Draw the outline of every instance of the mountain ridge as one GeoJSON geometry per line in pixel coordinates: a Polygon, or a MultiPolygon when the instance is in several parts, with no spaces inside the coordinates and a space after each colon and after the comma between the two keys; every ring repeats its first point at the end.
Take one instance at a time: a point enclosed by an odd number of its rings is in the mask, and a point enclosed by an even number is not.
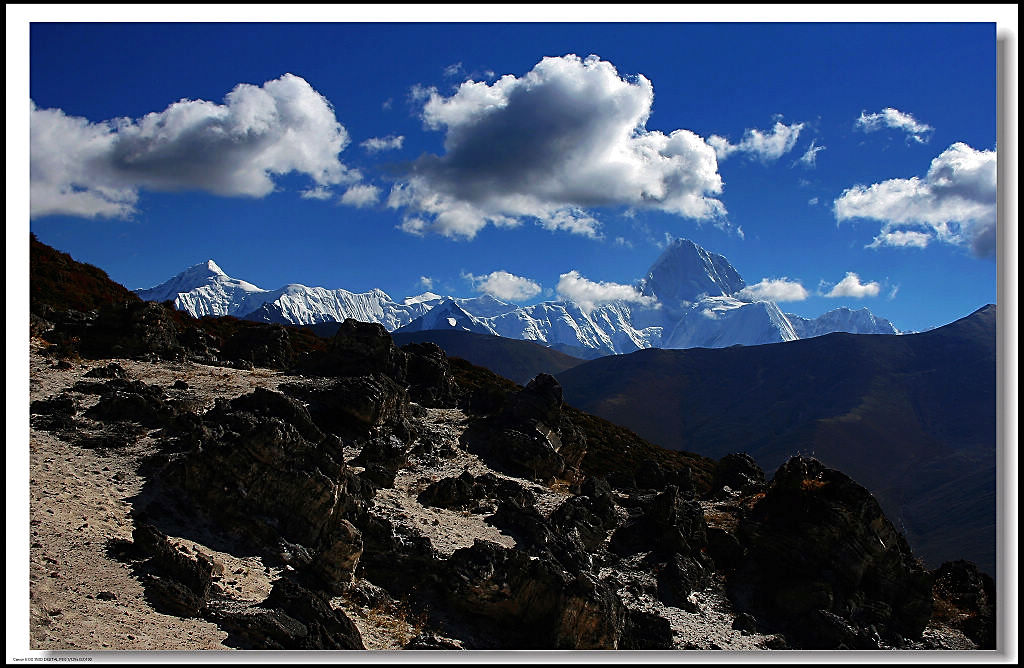
{"type": "Polygon", "coordinates": [[[684,238],[669,243],[636,286],[640,301],[616,300],[584,306],[568,298],[521,306],[486,295],[463,298],[426,293],[395,302],[385,291],[373,290],[362,293],[292,284],[270,291],[224,274],[212,259],[195,266],[155,287],[135,291],[145,300],[173,301],[176,307],[196,315],[228,315],[264,322],[298,325],[343,321],[347,317],[383,324],[388,331],[419,331],[446,327],[444,316],[425,317],[433,308],[454,303],[462,312],[453,318],[469,331],[531,341],[565,351],[584,349],[584,357],[628,353],[647,348],[723,347],[788,341],[835,332],[899,334],[891,322],[866,310],[836,309],[813,319],[784,313],[774,301],[751,301],[741,295],[746,282],[724,256],[713,253],[684,238]]]}
{"type": "Polygon", "coordinates": [[[767,471],[795,452],[807,453],[852,475],[879,497],[890,517],[902,517],[916,550],[935,562],[961,549],[958,530],[981,531],[969,558],[993,573],[995,558],[994,492],[996,420],[995,343],[996,305],[987,305],[948,325],[927,332],[897,336],[834,333],[784,344],[719,349],[649,350],[585,362],[558,374],[568,402],[621,425],[665,447],[695,448],[713,458],[737,449],[750,453],[767,471]],[[958,514],[957,522],[936,515],[925,499],[938,499],[950,515],[958,514]]]}

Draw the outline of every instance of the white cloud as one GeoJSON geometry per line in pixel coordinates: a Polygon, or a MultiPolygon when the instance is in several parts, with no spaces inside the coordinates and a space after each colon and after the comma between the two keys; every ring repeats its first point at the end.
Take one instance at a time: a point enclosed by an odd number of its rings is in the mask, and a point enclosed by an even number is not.
{"type": "Polygon", "coordinates": [[[699,136],[683,128],[667,134],[645,130],[653,99],[653,86],[643,75],[621,78],[613,65],[592,55],[584,59],[571,55],[545,58],[523,77],[504,75],[492,83],[467,80],[448,98],[433,88],[413,87],[411,99],[423,101],[422,118],[427,128],[445,131],[444,155],[424,155],[415,162],[405,181],[396,185],[388,199],[389,206],[404,209],[408,219],[418,221],[403,228],[471,239],[485,225],[516,226],[524,219],[535,219],[546,227],[594,237],[599,236],[599,222],[586,210],[602,206],[646,207],[698,220],[722,218],[726,209],[714,196],[723,190],[715,153],[699,136]]]}
{"type": "Polygon", "coordinates": [[[723,160],[737,152],[749,154],[765,162],[775,161],[794,148],[804,123],[795,123],[788,126],[777,120],[771,131],[764,131],[756,129],[747,129],[742,140],[737,144],[730,143],[726,138],[713,134],[707,141],[714,149],[719,160],[723,160]]]}
{"type": "Polygon", "coordinates": [[[471,282],[477,292],[484,293],[505,301],[522,301],[532,298],[541,292],[541,286],[536,282],[524,277],[520,277],[503,270],[498,270],[482,276],[476,276],[470,273],[464,273],[463,277],[471,282]]]}
{"type": "Polygon", "coordinates": [[[746,286],[736,295],[741,299],[755,301],[773,301],[780,302],[801,301],[807,299],[809,292],[797,281],[792,281],[785,277],[775,279],[763,278],[759,283],[746,286]]]}
{"type": "Polygon", "coordinates": [[[400,135],[389,135],[385,137],[373,137],[363,141],[360,145],[369,153],[376,153],[381,151],[402,149],[404,141],[404,136],[400,135]]]}
{"type": "Polygon", "coordinates": [[[812,141],[805,153],[796,162],[807,168],[814,168],[816,165],[816,158],[818,153],[826,149],[828,147],[816,145],[816,140],[812,140],[812,141]]]}
{"type": "Polygon", "coordinates": [[[819,198],[815,196],[815,197],[810,198],[808,201],[808,205],[812,206],[816,206],[819,202],[819,198]]]}
{"type": "Polygon", "coordinates": [[[307,189],[301,192],[300,195],[303,199],[328,200],[334,197],[334,193],[330,189],[323,186],[319,186],[307,189]]]}
{"type": "Polygon", "coordinates": [[[922,248],[927,247],[931,239],[930,235],[926,233],[910,230],[899,230],[895,231],[879,233],[871,243],[866,246],[868,248],[876,248],[884,246],[901,247],[913,247],[922,248]]]}
{"type": "Polygon", "coordinates": [[[650,306],[656,303],[656,299],[641,294],[634,286],[609,282],[594,282],[580,275],[578,271],[572,270],[561,275],[556,288],[558,294],[561,298],[575,301],[586,309],[590,309],[599,304],[614,301],[624,301],[637,303],[650,306]]]}
{"type": "Polygon", "coordinates": [[[864,110],[854,124],[855,129],[859,129],[865,132],[873,132],[885,127],[896,129],[907,133],[908,137],[913,139],[919,143],[927,143],[934,128],[926,124],[918,122],[911,114],[902,112],[894,108],[888,107],[877,113],[868,114],[864,110]]]}
{"type": "Polygon", "coordinates": [[[847,297],[860,299],[866,297],[874,297],[879,294],[881,287],[879,283],[874,281],[866,283],[862,283],[860,277],[855,272],[847,272],[846,276],[829,291],[823,296],[832,298],[847,297]]]}
{"type": "Polygon", "coordinates": [[[893,179],[868,186],[858,185],[846,190],[834,202],[834,212],[838,222],[859,217],[882,221],[882,230],[871,246],[889,245],[922,247],[932,240],[953,244],[969,246],[976,256],[982,257],[994,255],[996,236],[996,151],[977,151],[966,144],[957,142],[933,159],[925,178],[893,179]]]}
{"type": "Polygon", "coordinates": [[[443,71],[444,76],[448,78],[454,78],[459,76],[464,70],[463,65],[460,60],[459,62],[446,66],[443,71]]]}
{"type": "Polygon", "coordinates": [[[308,175],[318,187],[358,181],[361,174],[344,166],[337,157],[349,141],[345,128],[336,120],[332,106],[302,78],[288,74],[259,86],[241,83],[225,96],[225,104],[185,99],[138,119],[121,118],[97,123],[67,115],[59,109],[39,109],[32,102],[30,129],[31,215],[64,214],[86,216],[124,217],[133,213],[140,189],[168,191],[201,190],[219,195],[262,197],[275,190],[274,176],[295,171],[308,175]]]}
{"type": "Polygon", "coordinates": [[[380,188],[372,185],[364,184],[358,184],[349,187],[340,199],[340,203],[361,208],[370,206],[374,204],[379,200],[380,192],[380,188]]]}
{"type": "Polygon", "coordinates": [[[434,286],[435,282],[433,278],[426,276],[422,276],[419,278],[419,282],[422,287],[427,290],[432,290],[434,286]]]}

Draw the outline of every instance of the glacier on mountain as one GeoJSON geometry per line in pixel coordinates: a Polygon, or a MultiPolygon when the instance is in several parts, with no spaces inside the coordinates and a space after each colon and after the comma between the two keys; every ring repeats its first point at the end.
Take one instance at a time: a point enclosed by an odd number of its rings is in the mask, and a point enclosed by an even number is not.
{"type": "Polygon", "coordinates": [[[347,318],[382,324],[389,331],[418,331],[436,329],[455,329],[532,341],[583,357],[628,353],[647,348],[723,347],[783,342],[835,332],[899,334],[891,322],[864,309],[839,308],[813,319],[783,312],[774,301],[748,301],[736,296],[747,284],[725,257],[708,251],[685,238],[671,242],[635,287],[647,299],[640,303],[620,300],[586,306],[567,299],[520,306],[485,294],[465,299],[426,292],[397,302],[379,288],[362,293],[292,284],[271,291],[229,276],[212,260],[197,264],[158,286],[135,291],[143,299],[153,301],[172,300],[177,308],[198,317],[228,315],[257,321],[296,325],[340,322],[347,318]]]}

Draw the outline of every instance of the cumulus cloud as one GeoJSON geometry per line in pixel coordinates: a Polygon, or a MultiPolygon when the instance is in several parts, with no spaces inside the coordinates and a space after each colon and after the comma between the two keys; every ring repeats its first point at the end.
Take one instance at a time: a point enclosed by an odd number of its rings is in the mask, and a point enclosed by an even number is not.
{"type": "Polygon", "coordinates": [[[541,285],[527,278],[515,275],[503,270],[498,270],[482,276],[476,276],[470,273],[464,273],[463,277],[471,282],[477,292],[484,293],[505,301],[521,301],[529,299],[541,293],[541,285]]]}
{"type": "Polygon", "coordinates": [[[681,128],[668,134],[645,129],[653,99],[653,84],[643,76],[620,77],[613,65],[592,55],[584,59],[571,55],[544,58],[525,76],[504,75],[492,83],[468,80],[447,98],[433,88],[413,87],[410,97],[423,103],[421,118],[427,128],[445,132],[443,155],[425,154],[414,163],[407,177],[395,185],[388,199],[389,206],[406,210],[405,230],[471,238],[486,225],[513,226],[532,218],[546,227],[594,237],[599,236],[599,222],[586,210],[603,206],[646,207],[697,220],[722,218],[726,210],[714,196],[723,190],[714,150],[693,132],[681,128]]]}
{"type": "Polygon", "coordinates": [[[910,230],[899,230],[890,232],[880,233],[866,248],[876,248],[884,246],[901,247],[909,247],[926,248],[932,237],[927,233],[910,230]]]}
{"type": "Polygon", "coordinates": [[[764,162],[774,162],[794,148],[804,123],[795,123],[788,126],[777,120],[771,131],[764,131],[756,129],[747,129],[742,140],[737,144],[732,144],[725,138],[718,135],[712,135],[707,141],[714,149],[719,160],[724,160],[736,152],[744,153],[757,158],[764,162]]]}
{"type": "Polygon", "coordinates": [[[334,192],[328,188],[323,186],[318,186],[316,187],[307,189],[301,192],[300,195],[303,199],[326,200],[330,199],[334,197],[334,192]]]}
{"type": "Polygon", "coordinates": [[[993,256],[995,250],[997,209],[996,186],[996,151],[976,150],[964,143],[959,142],[952,145],[932,161],[925,178],[893,179],[868,186],[858,185],[846,190],[834,202],[834,211],[837,221],[862,218],[882,221],[882,229],[870,246],[876,247],[885,245],[923,247],[933,240],[969,247],[977,257],[993,256]]]}
{"type": "Polygon", "coordinates": [[[860,277],[855,272],[847,272],[844,278],[838,283],[833,286],[827,293],[823,293],[825,297],[836,298],[847,297],[860,299],[866,297],[874,297],[878,295],[881,289],[880,283],[874,281],[866,283],[862,283],[860,277]]]}
{"type": "Polygon", "coordinates": [[[300,77],[288,74],[259,86],[241,83],[225,96],[224,104],[185,99],[138,119],[121,118],[95,123],[83,118],[69,116],[59,109],[41,109],[31,102],[30,139],[30,215],[64,214],[91,217],[124,217],[133,213],[141,188],[164,191],[201,190],[219,195],[262,197],[275,190],[274,176],[296,171],[309,176],[318,187],[358,181],[362,175],[342,164],[337,157],[349,142],[346,130],[337,120],[329,102],[300,77]]]}
{"type": "Polygon", "coordinates": [[[916,120],[911,114],[902,112],[894,108],[884,108],[881,112],[870,114],[863,110],[859,118],[855,120],[854,127],[865,132],[873,132],[885,127],[896,129],[907,133],[908,137],[920,143],[927,143],[934,128],[916,120]]]}
{"type": "Polygon", "coordinates": [[[404,136],[400,135],[389,135],[385,137],[373,137],[363,141],[360,145],[370,154],[388,150],[396,150],[402,148],[404,141],[404,136]]]}
{"type": "Polygon", "coordinates": [[[634,286],[610,282],[594,282],[580,275],[578,271],[572,270],[561,275],[555,290],[561,298],[575,301],[585,308],[590,309],[596,305],[613,301],[622,301],[633,302],[649,306],[655,305],[656,299],[643,295],[634,286]]]}
{"type": "Polygon", "coordinates": [[[816,165],[816,158],[818,153],[826,149],[825,146],[816,146],[816,140],[812,140],[812,141],[805,153],[799,158],[795,164],[799,164],[807,168],[814,168],[816,165]]]}
{"type": "Polygon", "coordinates": [[[768,301],[785,302],[805,300],[809,294],[799,281],[792,281],[785,277],[775,279],[763,278],[759,283],[747,286],[737,293],[737,297],[744,300],[757,301],[768,301]]]}
{"type": "Polygon", "coordinates": [[[433,278],[426,276],[421,276],[419,279],[419,283],[424,289],[428,290],[432,290],[434,286],[435,282],[433,278]]]}
{"type": "Polygon", "coordinates": [[[379,200],[380,190],[377,186],[366,184],[357,184],[348,188],[340,199],[340,203],[361,208],[370,206],[374,204],[379,200]]]}

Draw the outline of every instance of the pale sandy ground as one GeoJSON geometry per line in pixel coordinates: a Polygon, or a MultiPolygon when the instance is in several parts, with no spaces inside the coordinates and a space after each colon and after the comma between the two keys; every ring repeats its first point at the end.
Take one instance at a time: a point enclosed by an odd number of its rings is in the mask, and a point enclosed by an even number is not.
{"type": "MultiPolygon", "coordinates": [[[[210,622],[159,614],[144,599],[142,585],[127,565],[105,553],[110,539],[132,539],[131,500],[145,483],[137,468],[154,443],[148,435],[131,448],[91,451],[63,441],[50,432],[32,429],[30,436],[30,648],[42,650],[223,650],[226,633],[210,622]]],[[[397,476],[395,488],[378,491],[373,511],[428,537],[443,557],[479,538],[513,547],[514,540],[483,521],[482,515],[422,507],[414,497],[431,482],[467,471],[476,476],[489,470],[476,456],[460,450],[455,458],[427,462],[417,459],[397,476]]],[[[700,611],[693,613],[665,606],[649,596],[636,597],[621,591],[629,607],[657,611],[670,620],[679,648],[688,643],[701,649],[748,650],[763,649],[767,636],[742,633],[731,628],[733,613],[718,584],[690,596],[700,611]]],[[[241,370],[186,363],[148,363],[115,359],[135,379],[168,388],[177,380],[185,380],[203,408],[212,405],[215,396],[234,397],[258,387],[273,389],[295,378],[265,369],[241,370]]],[[[353,619],[368,650],[399,650],[423,625],[396,600],[368,609],[343,596],[332,600],[353,619]]],[[[172,535],[182,548],[210,555],[220,576],[217,584],[233,597],[254,602],[265,598],[278,571],[266,568],[258,557],[242,558],[172,535]]],[[[109,363],[77,363],[69,370],[56,370],[51,359],[30,355],[30,400],[48,398],[71,386],[91,368],[109,363]]],[[[429,409],[423,421],[456,443],[467,419],[459,410],[429,409]]],[[[531,484],[542,513],[548,514],[567,496],[564,491],[531,484]]],[[[97,398],[76,393],[84,409],[97,398]]],[[[607,568],[601,576],[615,575],[607,568]]]]}

